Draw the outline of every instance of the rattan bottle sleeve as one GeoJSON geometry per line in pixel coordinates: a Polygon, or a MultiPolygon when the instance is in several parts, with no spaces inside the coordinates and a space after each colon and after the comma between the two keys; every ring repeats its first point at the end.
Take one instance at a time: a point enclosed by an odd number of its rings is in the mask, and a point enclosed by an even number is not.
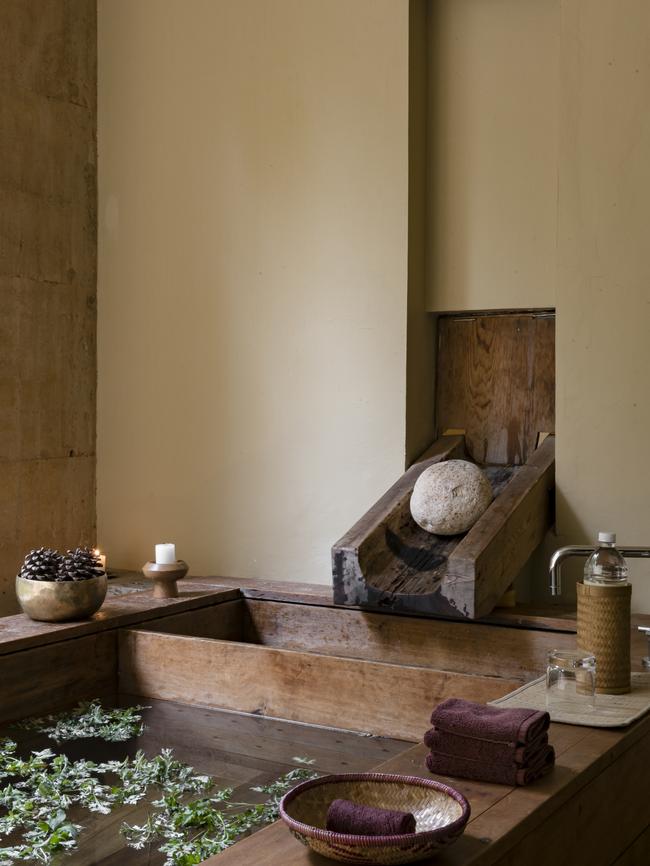
{"type": "Polygon", "coordinates": [[[618,586],[598,586],[578,582],[576,586],[577,594],[577,641],[580,649],[593,653],[596,658],[596,693],[623,694],[631,691],[630,662],[630,646],[631,584],[625,584],[618,586]]]}

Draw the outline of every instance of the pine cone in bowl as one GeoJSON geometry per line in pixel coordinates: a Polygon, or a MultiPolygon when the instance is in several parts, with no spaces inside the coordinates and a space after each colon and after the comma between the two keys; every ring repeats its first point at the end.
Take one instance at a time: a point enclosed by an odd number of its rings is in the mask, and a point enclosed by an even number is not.
{"type": "Polygon", "coordinates": [[[41,547],[29,552],[26,556],[19,572],[19,577],[32,580],[47,581],[53,581],[60,580],[60,570],[63,557],[55,550],[51,548],[41,547]]]}
{"type": "Polygon", "coordinates": [[[16,595],[23,612],[34,620],[49,622],[64,622],[91,616],[101,607],[107,592],[107,577],[98,555],[90,548],[78,548],[63,555],[49,548],[40,548],[29,553],[16,579],[16,595]]]}
{"type": "Polygon", "coordinates": [[[82,548],[78,547],[73,551],[68,550],[66,554],[62,558],[60,569],[60,580],[65,580],[78,581],[85,580],[99,576],[105,573],[99,555],[93,550],[89,548],[82,548]]]}

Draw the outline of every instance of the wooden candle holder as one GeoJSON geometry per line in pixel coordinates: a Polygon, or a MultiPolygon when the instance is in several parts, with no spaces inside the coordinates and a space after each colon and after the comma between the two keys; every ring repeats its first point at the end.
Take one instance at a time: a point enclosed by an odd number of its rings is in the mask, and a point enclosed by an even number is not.
{"type": "Polygon", "coordinates": [[[174,598],[178,597],[177,581],[185,577],[188,571],[188,566],[186,562],[179,560],[175,563],[163,564],[149,561],[143,566],[142,571],[145,577],[154,582],[153,595],[156,598],[174,598]]]}

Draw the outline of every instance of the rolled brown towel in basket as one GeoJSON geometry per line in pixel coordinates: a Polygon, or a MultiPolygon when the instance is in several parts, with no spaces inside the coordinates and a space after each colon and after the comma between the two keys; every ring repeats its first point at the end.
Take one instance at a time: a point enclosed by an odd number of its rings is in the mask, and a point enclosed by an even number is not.
{"type": "Polygon", "coordinates": [[[347,834],[380,836],[387,835],[402,835],[416,832],[416,821],[412,813],[376,808],[343,799],[335,799],[329,806],[326,819],[326,829],[335,832],[347,834]]]}
{"type": "Polygon", "coordinates": [[[477,703],[457,698],[450,698],[437,706],[431,715],[431,722],[438,731],[494,742],[526,745],[536,740],[549,729],[550,719],[548,712],[525,708],[501,708],[477,703]]]}

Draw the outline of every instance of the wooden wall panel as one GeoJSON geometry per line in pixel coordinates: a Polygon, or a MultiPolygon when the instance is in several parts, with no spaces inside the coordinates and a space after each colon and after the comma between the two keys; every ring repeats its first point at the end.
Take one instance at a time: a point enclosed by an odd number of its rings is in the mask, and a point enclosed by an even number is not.
{"type": "Polygon", "coordinates": [[[240,641],[245,639],[245,623],[248,619],[247,603],[241,598],[205,608],[182,612],[161,618],[141,627],[145,630],[180,635],[185,635],[203,638],[240,641]]]}
{"type": "Polygon", "coordinates": [[[92,0],[49,0],[45,3],[4,0],[0,5],[0,286],[0,462],[0,616],[18,611],[12,584],[18,567],[28,549],[44,544],[64,548],[95,541],[96,243],[96,3],[92,0]]]}
{"type": "Polygon", "coordinates": [[[119,687],[121,691],[151,697],[222,708],[418,741],[427,729],[433,706],[451,695],[485,702],[507,693],[519,685],[519,681],[452,673],[423,668],[333,657],[245,644],[153,633],[127,629],[119,635],[119,687]]]}
{"type": "Polygon", "coordinates": [[[555,319],[553,315],[532,313],[492,315],[476,314],[440,317],[438,328],[437,393],[436,407],[438,435],[449,429],[466,430],[466,447],[475,462],[492,464],[524,464],[536,447],[538,432],[555,432],[555,319]]]}
{"type": "Polygon", "coordinates": [[[76,639],[0,656],[0,722],[48,713],[72,705],[80,699],[115,693],[117,681],[117,631],[108,631],[76,639]]]}
{"type": "Polygon", "coordinates": [[[461,673],[471,672],[478,676],[501,677],[525,682],[543,674],[550,644],[565,649],[575,648],[575,633],[556,633],[469,623],[372,613],[336,608],[321,608],[248,599],[246,603],[251,623],[245,639],[267,646],[366,659],[397,664],[420,666],[461,673]]]}

